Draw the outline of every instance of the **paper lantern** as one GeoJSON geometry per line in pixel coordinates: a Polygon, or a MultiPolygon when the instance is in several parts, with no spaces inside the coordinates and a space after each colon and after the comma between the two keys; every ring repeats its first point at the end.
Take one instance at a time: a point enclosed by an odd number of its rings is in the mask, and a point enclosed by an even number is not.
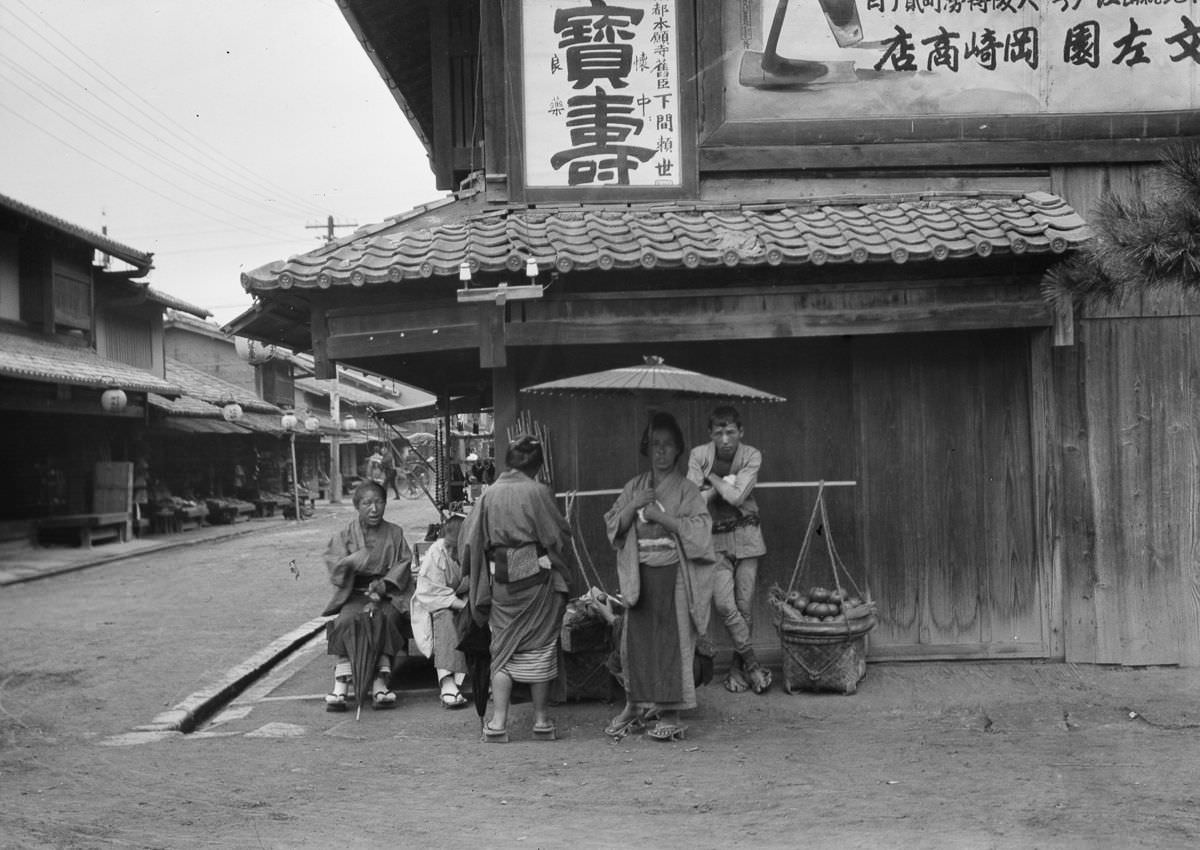
{"type": "Polygon", "coordinates": [[[239,420],[243,417],[243,408],[235,402],[230,402],[223,405],[222,410],[222,415],[225,420],[229,422],[235,422],[239,420]]]}
{"type": "Polygon", "coordinates": [[[298,424],[298,419],[296,415],[290,411],[283,414],[280,421],[282,428],[289,431],[295,429],[298,424]]]}
{"type": "Polygon", "coordinates": [[[352,416],[348,415],[344,419],[342,423],[342,428],[347,431],[356,430],[358,426],[356,419],[352,416]]]}
{"type": "Polygon", "coordinates": [[[113,413],[123,411],[127,406],[128,402],[127,393],[118,387],[113,387],[103,391],[100,398],[101,406],[105,412],[113,413]]]}
{"type": "Polygon", "coordinates": [[[314,432],[318,430],[320,426],[320,421],[316,416],[310,415],[304,420],[304,426],[307,431],[314,432]]]}

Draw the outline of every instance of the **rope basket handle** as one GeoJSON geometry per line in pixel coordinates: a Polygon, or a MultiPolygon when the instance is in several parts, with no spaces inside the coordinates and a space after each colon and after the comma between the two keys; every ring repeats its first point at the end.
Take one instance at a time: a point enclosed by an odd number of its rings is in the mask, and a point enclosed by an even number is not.
{"type": "Polygon", "coordinates": [[[788,595],[795,589],[796,581],[802,572],[812,544],[812,538],[818,527],[822,527],[831,566],[835,588],[844,595],[844,589],[839,575],[839,571],[843,574],[856,595],[863,595],[838,553],[832,537],[824,494],[825,483],[822,479],[819,483],[815,501],[805,533],[801,548],[787,588],[788,595]]]}

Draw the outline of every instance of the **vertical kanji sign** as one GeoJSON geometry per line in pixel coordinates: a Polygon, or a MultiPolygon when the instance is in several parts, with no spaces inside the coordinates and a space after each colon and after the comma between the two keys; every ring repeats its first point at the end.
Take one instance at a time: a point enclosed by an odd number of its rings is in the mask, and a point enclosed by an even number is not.
{"type": "Polygon", "coordinates": [[[687,182],[682,155],[685,146],[683,112],[685,94],[681,82],[681,31],[677,0],[525,0],[522,4],[523,152],[522,161],[527,189],[592,190],[614,197],[641,196],[657,191],[677,193],[687,182]]]}

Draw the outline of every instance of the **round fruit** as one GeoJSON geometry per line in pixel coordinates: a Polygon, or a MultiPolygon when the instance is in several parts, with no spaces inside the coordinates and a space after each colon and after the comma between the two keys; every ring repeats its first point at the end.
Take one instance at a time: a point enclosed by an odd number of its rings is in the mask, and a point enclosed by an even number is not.
{"type": "Polygon", "coordinates": [[[809,590],[809,598],[815,602],[824,603],[830,598],[828,590],[822,587],[817,586],[809,590]]]}
{"type": "Polygon", "coordinates": [[[829,596],[829,600],[833,602],[841,602],[844,598],[844,591],[840,589],[835,589],[830,592],[829,596]]]}

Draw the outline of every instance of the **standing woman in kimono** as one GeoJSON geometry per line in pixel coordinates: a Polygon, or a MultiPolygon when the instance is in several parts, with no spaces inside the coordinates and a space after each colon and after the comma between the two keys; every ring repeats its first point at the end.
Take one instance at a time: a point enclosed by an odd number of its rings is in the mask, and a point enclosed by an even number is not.
{"type": "Polygon", "coordinates": [[[682,432],[672,415],[661,411],[654,415],[642,441],[641,454],[649,456],[652,468],[629,481],[605,518],[609,540],[617,551],[618,580],[626,611],[621,643],[621,660],[626,682],[626,708],[606,727],[606,734],[617,738],[640,727],[644,719],[657,714],[658,724],[646,734],[660,741],[682,739],[687,728],[679,723],[679,711],[696,708],[693,658],[697,639],[706,633],[711,602],[715,559],[711,536],[711,520],[699,488],[683,476],[679,462],[685,446],[682,432]]]}
{"type": "Polygon", "coordinates": [[[559,638],[568,589],[566,552],[569,541],[569,525],[557,507],[550,488],[534,479],[544,460],[541,442],[525,434],[510,444],[505,457],[507,468],[480,498],[462,526],[459,545],[464,568],[469,571],[469,602],[473,620],[480,625],[486,622],[491,630],[491,685],[494,712],[483,728],[483,740],[490,743],[508,742],[508,717],[513,681],[529,683],[533,708],[533,738],[554,741],[557,729],[547,714],[551,684],[558,676],[559,638]]]}

